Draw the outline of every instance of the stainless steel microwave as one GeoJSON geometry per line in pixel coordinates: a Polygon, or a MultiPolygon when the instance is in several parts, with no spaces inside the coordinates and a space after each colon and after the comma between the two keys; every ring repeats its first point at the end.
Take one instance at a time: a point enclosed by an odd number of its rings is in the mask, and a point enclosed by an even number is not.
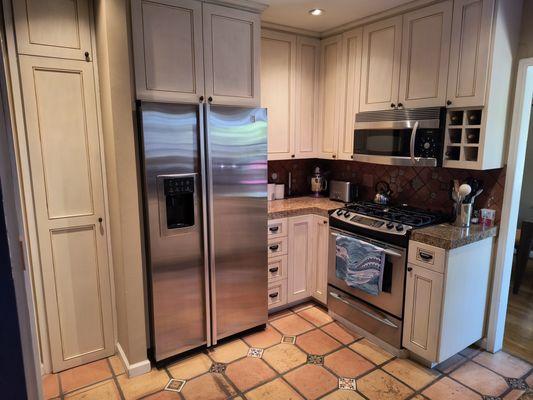
{"type": "Polygon", "coordinates": [[[433,107],[435,108],[402,109],[382,111],[362,112],[356,114],[354,134],[354,160],[359,161],[379,164],[409,166],[442,166],[443,155],[444,133],[445,128],[446,108],[442,107],[433,107]]]}

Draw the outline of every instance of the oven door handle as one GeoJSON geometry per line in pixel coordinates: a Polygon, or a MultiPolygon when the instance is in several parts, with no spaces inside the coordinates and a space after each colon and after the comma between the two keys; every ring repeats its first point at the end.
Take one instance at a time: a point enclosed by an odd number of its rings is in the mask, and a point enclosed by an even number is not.
{"type": "Polygon", "coordinates": [[[410,141],[410,154],[411,160],[413,165],[416,165],[418,162],[417,158],[415,158],[415,148],[417,132],[419,125],[419,121],[415,121],[414,125],[412,129],[410,141]]]}
{"type": "MultiPolygon", "coordinates": [[[[389,249],[383,248],[382,247],[383,252],[388,255],[390,256],[397,257],[402,257],[402,255],[389,249]]],[[[330,232],[331,235],[336,236],[342,236],[337,233],[333,232],[330,232]]],[[[372,243],[367,243],[370,244],[372,243]]],[[[380,246],[375,246],[378,247],[380,246]]]]}
{"type": "Polygon", "coordinates": [[[368,316],[380,322],[396,329],[400,328],[399,327],[383,315],[372,312],[354,303],[340,295],[334,292],[329,291],[329,294],[334,298],[359,311],[368,316]]]}

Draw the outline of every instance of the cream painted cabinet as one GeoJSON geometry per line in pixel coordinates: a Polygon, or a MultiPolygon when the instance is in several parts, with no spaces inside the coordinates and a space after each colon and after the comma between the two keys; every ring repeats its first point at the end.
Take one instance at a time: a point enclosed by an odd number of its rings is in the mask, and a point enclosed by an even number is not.
{"type": "Polygon", "coordinates": [[[398,105],[399,86],[402,33],[402,15],[364,26],[363,31],[363,55],[361,79],[360,111],[370,111],[391,109],[398,105]]]}
{"type": "Polygon", "coordinates": [[[446,1],[408,13],[403,16],[403,37],[402,44],[400,86],[399,103],[406,108],[445,106],[449,59],[450,38],[452,19],[452,1],[446,1]]]}
{"type": "Polygon", "coordinates": [[[359,103],[362,51],[362,28],[358,28],[347,32],[343,34],[342,49],[343,53],[342,76],[343,81],[342,88],[342,99],[344,106],[344,113],[341,117],[341,126],[339,131],[338,146],[338,159],[349,160],[353,159],[354,141],[354,125],[356,112],[359,112],[359,103]]]}
{"type": "Polygon", "coordinates": [[[342,114],[341,108],[342,62],[342,35],[337,35],[321,41],[321,80],[319,111],[319,149],[318,154],[321,158],[332,159],[337,158],[338,144],[338,132],[340,131],[341,123],[340,119],[342,114]]]}
{"type": "Polygon", "coordinates": [[[16,31],[17,50],[21,54],[81,60],[92,59],[91,48],[91,34],[89,0],[57,0],[53,1],[33,0],[18,0],[13,2],[13,7],[16,31]]]}
{"type": "Polygon", "coordinates": [[[303,216],[291,217],[288,221],[288,272],[287,299],[289,303],[304,299],[311,296],[311,272],[313,267],[314,245],[313,235],[314,227],[314,219],[313,215],[305,215],[303,216]]]}
{"type": "Polygon", "coordinates": [[[207,98],[213,98],[212,102],[216,104],[243,106],[259,106],[260,102],[260,14],[250,12],[208,3],[203,3],[203,26],[205,73],[205,90],[207,98]]]}
{"type": "Polygon", "coordinates": [[[316,158],[318,146],[318,119],[319,87],[320,42],[318,39],[303,37],[298,36],[296,42],[297,55],[296,72],[296,95],[295,118],[295,158],[316,158]]]}
{"type": "Polygon", "coordinates": [[[268,108],[268,158],[272,160],[294,158],[295,150],[295,111],[296,103],[295,99],[296,73],[296,35],[263,30],[261,41],[261,107],[268,108]]]}
{"type": "Polygon", "coordinates": [[[454,2],[449,71],[447,98],[450,107],[484,106],[485,102],[485,97],[487,85],[488,65],[490,55],[491,33],[493,24],[494,0],[455,0],[454,2]]]}
{"type": "Polygon", "coordinates": [[[313,216],[314,232],[314,238],[315,242],[314,247],[313,264],[311,282],[311,293],[314,298],[325,304],[327,301],[327,280],[328,258],[329,232],[329,226],[328,219],[329,218],[315,215],[313,216]]]}
{"type": "Polygon", "coordinates": [[[133,0],[132,4],[133,32],[137,99],[148,100],[196,102],[204,93],[204,78],[202,32],[202,3],[195,0],[133,0]]]}
{"type": "Polygon", "coordinates": [[[102,151],[100,144],[95,84],[92,62],[21,55],[20,70],[35,209],[52,366],[55,372],[114,354],[114,341],[111,290],[104,192],[102,151]]]}

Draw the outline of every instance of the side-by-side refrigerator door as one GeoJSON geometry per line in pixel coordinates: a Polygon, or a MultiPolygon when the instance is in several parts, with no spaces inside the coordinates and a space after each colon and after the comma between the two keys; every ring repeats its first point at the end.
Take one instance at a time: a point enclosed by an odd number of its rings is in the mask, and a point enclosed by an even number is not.
{"type": "Polygon", "coordinates": [[[150,307],[152,348],[155,360],[159,361],[199,346],[210,344],[210,316],[208,295],[207,222],[203,208],[205,202],[204,163],[202,163],[204,148],[202,131],[203,119],[203,109],[196,105],[161,104],[142,102],[140,106],[141,144],[144,179],[145,230],[146,234],[150,307]]]}
{"type": "Polygon", "coordinates": [[[261,325],[267,322],[267,167],[267,115],[265,109],[252,109],[206,105],[206,128],[210,241],[213,342],[236,333],[261,325]]]}

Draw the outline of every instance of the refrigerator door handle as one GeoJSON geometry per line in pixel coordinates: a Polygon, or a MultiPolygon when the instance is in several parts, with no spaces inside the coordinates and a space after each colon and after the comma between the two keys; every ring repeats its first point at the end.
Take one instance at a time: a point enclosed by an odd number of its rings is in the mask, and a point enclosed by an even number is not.
{"type": "Polygon", "coordinates": [[[211,231],[208,226],[209,225],[207,209],[207,205],[210,204],[207,194],[207,184],[208,174],[206,174],[206,166],[205,162],[206,158],[205,133],[205,118],[203,106],[200,104],[198,108],[199,132],[200,163],[202,196],[202,218],[203,224],[202,228],[203,234],[204,273],[205,301],[206,332],[207,346],[211,346],[213,338],[211,332],[212,333],[210,284],[210,265],[209,232],[211,231]]]}

